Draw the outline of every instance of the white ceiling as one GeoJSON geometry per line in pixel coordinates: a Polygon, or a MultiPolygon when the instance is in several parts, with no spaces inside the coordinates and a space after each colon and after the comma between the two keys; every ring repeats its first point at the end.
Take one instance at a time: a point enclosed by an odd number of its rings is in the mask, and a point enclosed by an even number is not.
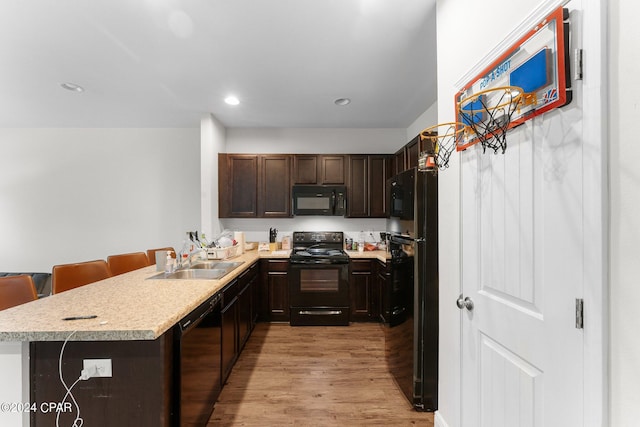
{"type": "Polygon", "coordinates": [[[3,0],[0,8],[0,127],[198,127],[203,113],[212,113],[227,127],[280,127],[405,128],[436,101],[435,0],[3,0]],[[73,82],[86,88],[82,94],[61,89],[62,82],[73,82]],[[236,107],[227,106],[222,99],[233,92],[242,102],[236,107]],[[332,101],[342,97],[352,98],[351,104],[339,108],[332,101]]]}

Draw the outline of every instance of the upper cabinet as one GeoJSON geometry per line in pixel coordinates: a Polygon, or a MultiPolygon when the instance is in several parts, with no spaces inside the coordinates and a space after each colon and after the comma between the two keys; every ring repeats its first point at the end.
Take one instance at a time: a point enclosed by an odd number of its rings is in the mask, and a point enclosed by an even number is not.
{"type": "Polygon", "coordinates": [[[232,154],[220,153],[219,158],[219,217],[224,218],[230,217],[243,218],[272,217],[291,217],[291,197],[290,193],[291,181],[291,155],[267,154],[263,155],[249,154],[232,154]]]}
{"type": "Polygon", "coordinates": [[[319,184],[326,185],[340,185],[345,184],[345,155],[319,155],[321,171],[319,184]]]}
{"type": "Polygon", "coordinates": [[[293,184],[324,185],[345,185],[345,159],[346,155],[331,155],[297,154],[293,156],[293,184]]]}
{"type": "Polygon", "coordinates": [[[347,217],[362,218],[382,218],[387,216],[388,212],[386,197],[386,180],[392,176],[392,155],[378,154],[374,155],[276,154],[243,154],[221,153],[218,158],[219,162],[219,218],[286,218],[292,216],[291,186],[295,184],[320,185],[345,185],[347,189],[347,217]]]}
{"type": "Polygon", "coordinates": [[[418,166],[418,159],[420,152],[425,150],[424,145],[426,144],[420,141],[420,136],[418,135],[401,148],[394,154],[393,165],[393,176],[404,171],[418,166]]]}
{"type": "Polygon", "coordinates": [[[406,151],[406,165],[405,170],[413,168],[418,166],[419,146],[419,136],[414,137],[405,147],[406,151]]]}
{"type": "Polygon", "coordinates": [[[387,155],[349,155],[349,178],[347,192],[348,217],[361,217],[382,218],[387,216],[388,212],[386,192],[386,180],[391,177],[391,158],[387,155]]]}
{"type": "Polygon", "coordinates": [[[260,155],[259,170],[258,213],[259,217],[291,217],[291,155],[283,155],[271,154],[269,155],[260,155]]]}
{"type": "Polygon", "coordinates": [[[317,155],[293,155],[293,184],[316,184],[318,180],[318,162],[317,155]]]}
{"type": "Polygon", "coordinates": [[[219,217],[223,218],[230,217],[245,217],[249,218],[258,216],[258,166],[259,156],[247,154],[219,154],[218,164],[219,162],[219,217]]]}

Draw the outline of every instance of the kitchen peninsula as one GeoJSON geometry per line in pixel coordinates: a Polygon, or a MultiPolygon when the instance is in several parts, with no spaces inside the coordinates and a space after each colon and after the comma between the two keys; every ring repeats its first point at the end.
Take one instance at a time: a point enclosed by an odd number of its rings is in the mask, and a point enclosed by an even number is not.
{"type": "MultiPolygon", "coordinates": [[[[58,374],[58,361],[63,341],[68,340],[62,359],[63,378],[69,387],[81,374],[84,359],[112,359],[112,378],[92,378],[78,383],[72,391],[81,409],[81,413],[86,425],[171,425],[174,325],[214,295],[221,294],[262,257],[288,257],[252,251],[233,259],[243,263],[220,280],[162,280],[148,279],[157,273],[154,266],[144,268],[9,309],[0,312],[0,339],[4,350],[8,345],[23,342],[30,342],[28,349],[23,344],[23,368],[30,371],[13,390],[24,390],[5,404],[31,404],[30,410],[23,410],[23,425],[30,425],[27,417],[31,416],[31,425],[53,425],[56,417],[55,411],[43,411],[40,405],[51,402],[62,402],[65,391],[58,374]],[[89,319],[63,320],[65,317],[97,316],[89,319]],[[25,352],[29,353],[27,366],[25,352]]],[[[0,413],[0,425],[15,425],[16,411],[7,410],[0,413]]],[[[59,419],[70,426],[76,411],[62,405],[63,411],[59,419]]]]}
{"type": "MultiPolygon", "coordinates": [[[[62,403],[65,392],[57,371],[62,344],[68,339],[62,358],[63,379],[69,387],[80,377],[84,359],[111,359],[112,378],[92,378],[79,382],[72,390],[86,425],[125,425],[147,425],[170,426],[176,421],[171,409],[175,407],[175,343],[178,323],[214,295],[222,296],[251,269],[256,273],[260,260],[288,260],[289,254],[251,251],[233,259],[243,263],[220,280],[167,280],[149,279],[157,273],[154,266],[134,271],[0,312],[0,344],[30,343],[23,346],[23,376],[20,384],[15,384],[15,390],[23,390],[22,395],[11,399],[10,403],[31,403],[31,410],[20,414],[0,413],[0,423],[12,415],[22,417],[22,425],[53,425],[56,411],[42,412],[41,404],[62,403]],[[97,316],[89,319],[67,320],[61,319],[82,316],[97,316]]],[[[387,256],[381,251],[360,253],[349,251],[350,258],[365,258],[382,262],[387,256]]],[[[60,419],[69,426],[76,414],[76,409],[70,407],[71,398],[67,397],[60,419]]],[[[250,335],[241,330],[233,333],[232,343],[250,335]]],[[[235,291],[227,299],[240,299],[239,293],[235,291]]],[[[239,320],[244,313],[239,309],[233,316],[239,320]]],[[[258,304],[252,306],[254,321],[258,304]]],[[[253,298],[267,299],[258,292],[253,298]]],[[[237,357],[232,356],[230,368],[237,357]]]]}

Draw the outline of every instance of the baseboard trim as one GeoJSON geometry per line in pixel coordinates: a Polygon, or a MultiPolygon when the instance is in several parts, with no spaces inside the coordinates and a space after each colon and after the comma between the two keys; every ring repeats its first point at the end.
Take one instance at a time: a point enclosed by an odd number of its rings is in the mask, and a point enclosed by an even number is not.
{"type": "Polygon", "coordinates": [[[441,416],[439,411],[436,411],[434,415],[434,427],[449,427],[447,423],[442,416],[441,416]]]}

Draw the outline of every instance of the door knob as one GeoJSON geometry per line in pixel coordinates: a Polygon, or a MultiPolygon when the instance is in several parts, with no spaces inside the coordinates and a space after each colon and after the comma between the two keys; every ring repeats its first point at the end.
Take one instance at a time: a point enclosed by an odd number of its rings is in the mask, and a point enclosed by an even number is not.
{"type": "Polygon", "coordinates": [[[456,302],[457,307],[460,309],[466,308],[467,310],[472,311],[474,307],[474,304],[472,300],[468,297],[467,297],[463,299],[463,295],[461,293],[460,295],[456,302]]]}

